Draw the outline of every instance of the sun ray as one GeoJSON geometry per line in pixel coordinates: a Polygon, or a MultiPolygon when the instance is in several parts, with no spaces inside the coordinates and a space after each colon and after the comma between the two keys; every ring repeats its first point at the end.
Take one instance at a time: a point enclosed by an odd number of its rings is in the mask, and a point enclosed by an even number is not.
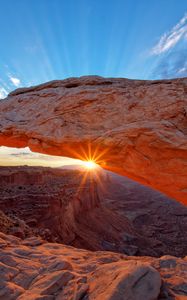
{"type": "Polygon", "coordinates": [[[89,161],[84,161],[83,164],[84,167],[90,170],[92,170],[96,168],[97,166],[97,164],[92,160],[87,160],[89,161]]]}

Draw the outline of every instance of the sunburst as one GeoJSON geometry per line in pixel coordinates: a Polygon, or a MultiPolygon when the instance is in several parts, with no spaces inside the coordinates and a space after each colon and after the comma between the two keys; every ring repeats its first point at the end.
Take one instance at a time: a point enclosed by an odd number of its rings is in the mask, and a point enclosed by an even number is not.
{"type": "Polygon", "coordinates": [[[92,170],[98,167],[98,166],[93,160],[89,160],[87,161],[83,161],[83,166],[88,169],[91,170],[92,170]]]}
{"type": "Polygon", "coordinates": [[[79,144],[67,148],[66,149],[71,157],[74,157],[82,161],[81,165],[83,166],[83,170],[79,172],[79,176],[81,176],[79,185],[77,189],[77,191],[75,195],[76,198],[80,198],[81,194],[88,182],[89,182],[89,185],[90,197],[94,197],[94,192],[96,185],[97,187],[98,188],[105,189],[103,180],[102,171],[102,166],[106,166],[107,160],[107,156],[109,149],[103,149],[100,145],[94,146],[90,144],[89,142],[84,144],[79,144]]]}

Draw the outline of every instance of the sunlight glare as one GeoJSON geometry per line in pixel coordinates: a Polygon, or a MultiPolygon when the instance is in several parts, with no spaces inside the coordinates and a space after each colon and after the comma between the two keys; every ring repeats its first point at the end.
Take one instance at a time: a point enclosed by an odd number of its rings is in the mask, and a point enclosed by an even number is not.
{"type": "Polygon", "coordinates": [[[84,161],[83,164],[85,168],[89,169],[93,169],[97,167],[97,165],[94,161],[90,160],[88,161],[84,161]]]}

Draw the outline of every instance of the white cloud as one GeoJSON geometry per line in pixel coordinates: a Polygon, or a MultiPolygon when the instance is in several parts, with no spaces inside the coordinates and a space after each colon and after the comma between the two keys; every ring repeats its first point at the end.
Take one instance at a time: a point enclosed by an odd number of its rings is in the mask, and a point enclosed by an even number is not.
{"type": "Polygon", "coordinates": [[[20,79],[12,76],[9,76],[9,78],[12,83],[15,87],[18,87],[19,86],[21,82],[20,79]]]}
{"type": "Polygon", "coordinates": [[[2,99],[6,97],[8,93],[6,89],[2,87],[0,87],[0,99],[2,99]]]}
{"type": "Polygon", "coordinates": [[[3,166],[23,165],[38,166],[61,167],[67,165],[82,165],[82,161],[78,160],[65,157],[53,156],[42,154],[31,152],[29,148],[28,147],[24,148],[12,148],[1,146],[0,149],[0,165],[3,166]]]}
{"type": "Polygon", "coordinates": [[[187,67],[183,67],[179,69],[178,72],[179,73],[183,73],[187,72],[187,67]]]}
{"type": "Polygon", "coordinates": [[[168,32],[163,34],[160,39],[158,43],[152,48],[151,53],[153,55],[158,55],[166,52],[174,47],[177,43],[183,39],[185,39],[187,35],[187,12],[182,19],[168,32]]]}

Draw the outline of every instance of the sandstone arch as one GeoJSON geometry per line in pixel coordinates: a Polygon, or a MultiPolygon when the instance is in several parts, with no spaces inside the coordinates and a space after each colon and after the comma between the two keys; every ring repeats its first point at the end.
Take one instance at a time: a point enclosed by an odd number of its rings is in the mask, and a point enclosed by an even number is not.
{"type": "Polygon", "coordinates": [[[89,77],[71,78],[60,81],[53,81],[35,87],[18,89],[8,95],[6,99],[0,101],[0,145],[19,147],[29,146],[31,150],[43,153],[66,156],[77,158],[84,157],[89,153],[97,153],[96,158],[103,167],[129,177],[163,192],[183,203],[187,203],[187,78],[158,81],[146,81],[111,78],[104,78],[96,76],[87,76],[89,77]]]}

